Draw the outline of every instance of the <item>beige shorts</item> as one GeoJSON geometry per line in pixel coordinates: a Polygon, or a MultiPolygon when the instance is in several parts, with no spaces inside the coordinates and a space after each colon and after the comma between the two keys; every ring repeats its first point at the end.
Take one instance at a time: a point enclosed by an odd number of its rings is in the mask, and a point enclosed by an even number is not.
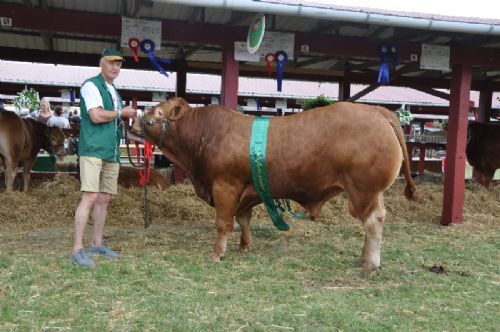
{"type": "Polygon", "coordinates": [[[120,166],[118,162],[112,162],[93,157],[81,156],[79,160],[80,170],[81,191],[90,192],[102,192],[112,194],[112,195],[117,194],[117,185],[120,166]]]}

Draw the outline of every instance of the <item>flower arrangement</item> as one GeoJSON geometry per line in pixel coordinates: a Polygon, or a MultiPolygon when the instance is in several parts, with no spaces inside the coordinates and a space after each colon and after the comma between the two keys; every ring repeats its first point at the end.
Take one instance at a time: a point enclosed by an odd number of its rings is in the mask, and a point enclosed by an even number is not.
{"type": "Polygon", "coordinates": [[[15,98],[13,99],[13,103],[16,108],[16,109],[20,110],[23,108],[27,108],[37,112],[39,111],[40,103],[39,93],[37,91],[32,88],[28,89],[26,87],[23,91],[19,92],[15,98]]]}
{"type": "Polygon", "coordinates": [[[406,110],[404,107],[399,109],[395,112],[396,114],[399,118],[402,125],[409,125],[413,118],[413,116],[409,110],[406,110]]]}

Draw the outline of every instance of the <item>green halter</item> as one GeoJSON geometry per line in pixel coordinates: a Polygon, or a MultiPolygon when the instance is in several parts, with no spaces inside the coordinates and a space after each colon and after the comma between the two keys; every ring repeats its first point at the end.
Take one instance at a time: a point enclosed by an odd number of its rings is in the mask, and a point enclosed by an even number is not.
{"type": "Polygon", "coordinates": [[[289,229],[288,224],[283,220],[282,215],[287,214],[293,218],[304,219],[309,219],[305,214],[291,213],[291,206],[289,200],[285,199],[279,200],[274,199],[271,195],[265,163],[266,159],[266,154],[267,136],[270,118],[256,117],[253,123],[250,144],[250,164],[253,182],[256,189],[274,225],[280,230],[285,231],[289,229]]]}

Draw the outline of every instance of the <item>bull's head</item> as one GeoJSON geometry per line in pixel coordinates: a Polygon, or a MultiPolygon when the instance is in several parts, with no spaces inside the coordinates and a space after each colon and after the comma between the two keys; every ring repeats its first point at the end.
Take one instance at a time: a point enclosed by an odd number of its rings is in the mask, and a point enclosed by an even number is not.
{"type": "Polygon", "coordinates": [[[134,133],[140,136],[144,136],[152,140],[154,143],[159,145],[163,135],[165,135],[170,125],[183,117],[184,115],[190,108],[189,104],[182,98],[172,98],[153,107],[145,111],[143,117],[137,117],[132,129],[134,133]]]}
{"type": "Polygon", "coordinates": [[[45,134],[47,138],[48,145],[45,146],[44,149],[51,154],[54,154],[61,158],[65,156],[66,152],[64,146],[65,137],[63,132],[60,127],[53,126],[55,127],[47,127],[45,130],[45,134]]]}

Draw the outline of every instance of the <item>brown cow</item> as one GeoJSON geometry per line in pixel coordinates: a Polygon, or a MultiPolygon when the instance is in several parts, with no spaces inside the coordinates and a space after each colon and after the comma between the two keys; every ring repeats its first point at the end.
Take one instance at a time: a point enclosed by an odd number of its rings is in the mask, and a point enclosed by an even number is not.
{"type": "Polygon", "coordinates": [[[481,173],[482,176],[481,183],[488,188],[494,176],[496,169],[500,168],[500,124],[485,124],[477,122],[472,122],[469,124],[468,139],[466,153],[468,161],[475,169],[481,173]]]}
{"type": "MultiPolygon", "coordinates": [[[[340,102],[332,105],[285,117],[275,117],[270,120],[267,140],[266,167],[272,196],[277,199],[288,198],[297,202],[307,210],[312,218],[317,217],[323,204],[336,195],[344,191],[348,193],[348,211],[363,222],[365,230],[365,241],[360,260],[364,271],[368,276],[380,267],[380,254],[382,234],[382,223],[386,213],[383,201],[383,192],[390,187],[398,175],[403,159],[406,182],[405,194],[410,199],[417,200],[416,187],[410,175],[408,155],[400,122],[394,114],[384,108],[359,104],[340,102]]],[[[234,216],[241,227],[240,251],[246,252],[251,241],[249,225],[253,207],[261,202],[252,180],[249,156],[249,146],[254,117],[240,114],[221,106],[211,106],[192,108],[180,97],[159,104],[146,112],[144,116],[144,135],[157,145],[168,159],[183,168],[193,184],[197,195],[216,208],[216,223],[218,235],[211,257],[214,261],[220,261],[226,250],[228,235],[233,229],[234,216]]],[[[133,126],[136,132],[140,132],[141,124],[139,119],[133,126]]]]}
{"type": "Polygon", "coordinates": [[[0,110],[0,164],[4,164],[5,180],[7,191],[12,191],[14,181],[16,174],[16,168],[22,165],[23,169],[24,191],[28,190],[31,168],[41,148],[60,157],[65,156],[64,143],[64,135],[61,129],[57,127],[49,127],[32,119],[22,119],[12,112],[0,110]]]}
{"type": "MultiPolygon", "coordinates": [[[[139,181],[140,177],[139,172],[137,168],[121,166],[119,172],[118,183],[128,188],[135,186],[136,187],[142,187],[139,181]]],[[[166,190],[168,187],[168,182],[166,178],[157,171],[151,168],[150,173],[150,180],[148,184],[150,186],[155,186],[162,190],[166,190]]]]}

